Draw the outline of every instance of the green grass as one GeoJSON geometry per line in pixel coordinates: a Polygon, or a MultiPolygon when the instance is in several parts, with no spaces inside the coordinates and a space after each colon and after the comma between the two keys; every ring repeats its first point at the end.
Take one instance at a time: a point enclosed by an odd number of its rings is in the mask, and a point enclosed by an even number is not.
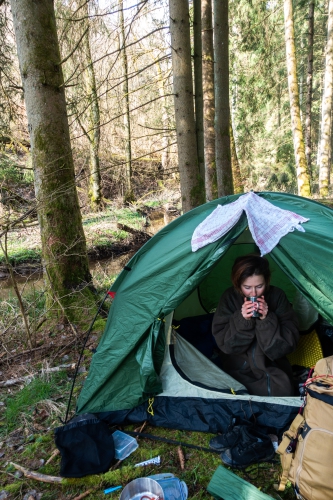
{"type": "Polygon", "coordinates": [[[30,383],[26,385],[19,391],[13,395],[8,397],[5,402],[6,408],[2,416],[3,419],[0,428],[0,435],[6,435],[17,427],[23,415],[26,417],[31,418],[35,408],[36,404],[42,401],[50,399],[63,390],[63,383],[67,381],[67,376],[66,372],[61,372],[48,376],[42,376],[34,378],[30,383]]]}

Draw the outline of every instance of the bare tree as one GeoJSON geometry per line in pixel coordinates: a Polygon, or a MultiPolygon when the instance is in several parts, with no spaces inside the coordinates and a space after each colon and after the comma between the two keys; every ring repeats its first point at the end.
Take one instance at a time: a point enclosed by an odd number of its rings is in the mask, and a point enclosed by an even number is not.
{"type": "MultiPolygon", "coordinates": [[[[45,280],[48,285],[47,295],[49,303],[56,301],[57,313],[76,320],[83,314],[77,307],[78,296],[74,292],[81,289],[83,295],[90,297],[91,293],[87,285],[91,280],[88,264],[85,240],[75,183],[73,161],[70,141],[61,63],[53,2],[41,0],[37,3],[33,0],[11,0],[18,55],[28,119],[35,179],[35,189],[38,206],[38,217],[41,231],[43,264],[45,280]]],[[[81,294],[80,303],[84,305],[81,294]]]]}
{"type": "Polygon", "coordinates": [[[308,174],[303,134],[300,111],[298,82],[297,77],[296,55],[293,17],[292,0],[284,0],[285,39],[286,47],[286,59],[288,75],[288,82],[290,105],[292,127],[295,159],[297,176],[298,194],[301,196],[310,196],[310,179],[308,174]]]}
{"type": "Polygon", "coordinates": [[[332,118],[333,90],[333,0],[329,0],[328,7],[327,41],[326,50],[324,85],[322,100],[322,116],[321,123],[320,146],[319,175],[319,188],[321,196],[328,196],[328,190],[330,183],[330,161],[332,118]]]}
{"type": "Polygon", "coordinates": [[[179,168],[183,211],[185,212],[199,205],[204,201],[203,196],[203,183],[199,171],[197,155],[196,128],[195,127],[193,93],[189,17],[189,8],[187,0],[169,0],[170,25],[172,54],[173,80],[175,111],[176,129],[178,149],[178,164],[179,168]]]}

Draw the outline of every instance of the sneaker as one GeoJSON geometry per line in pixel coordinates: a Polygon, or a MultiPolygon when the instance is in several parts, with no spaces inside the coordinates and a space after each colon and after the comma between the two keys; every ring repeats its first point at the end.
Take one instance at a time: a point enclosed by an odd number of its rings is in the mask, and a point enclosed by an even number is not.
{"type": "Polygon", "coordinates": [[[275,451],[272,443],[270,437],[264,434],[253,427],[242,426],[239,434],[239,438],[235,446],[227,449],[222,452],[220,456],[223,463],[228,466],[240,469],[243,469],[252,464],[266,461],[271,459],[275,456],[275,451]]]}
{"type": "Polygon", "coordinates": [[[220,453],[225,450],[229,448],[233,448],[237,443],[240,437],[240,431],[243,426],[251,426],[255,425],[251,422],[246,420],[241,420],[236,424],[235,418],[233,422],[229,427],[227,432],[223,434],[216,436],[210,440],[209,445],[210,448],[220,453]]]}

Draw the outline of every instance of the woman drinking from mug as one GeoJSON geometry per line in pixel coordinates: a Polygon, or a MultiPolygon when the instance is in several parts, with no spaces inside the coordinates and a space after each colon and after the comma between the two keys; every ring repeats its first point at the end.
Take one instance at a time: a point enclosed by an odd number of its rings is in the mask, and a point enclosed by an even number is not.
{"type": "Polygon", "coordinates": [[[223,369],[246,387],[250,394],[265,396],[292,396],[294,393],[291,366],[285,356],[296,349],[299,336],[297,318],[284,292],[277,287],[270,286],[270,271],[267,259],[256,255],[247,255],[236,259],[233,266],[231,275],[233,287],[225,291],[220,300],[214,316],[212,330],[217,344],[220,350],[223,363],[223,369]]]}

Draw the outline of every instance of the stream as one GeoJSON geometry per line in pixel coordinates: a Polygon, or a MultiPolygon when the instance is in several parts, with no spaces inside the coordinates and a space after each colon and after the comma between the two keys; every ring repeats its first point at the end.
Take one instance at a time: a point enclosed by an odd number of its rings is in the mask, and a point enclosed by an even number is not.
{"type": "MultiPolygon", "coordinates": [[[[97,273],[105,279],[105,277],[110,277],[110,284],[124,267],[133,253],[128,253],[98,261],[90,262],[89,266],[93,277],[97,273]]],[[[15,274],[15,278],[19,288],[20,292],[23,296],[43,289],[44,285],[42,274],[41,272],[35,270],[33,273],[27,276],[15,274]]],[[[6,301],[16,296],[11,282],[10,278],[0,279],[0,300],[5,300],[6,301]]],[[[151,221],[151,225],[149,227],[149,234],[153,235],[163,228],[165,224],[163,216],[151,221]]]]}

